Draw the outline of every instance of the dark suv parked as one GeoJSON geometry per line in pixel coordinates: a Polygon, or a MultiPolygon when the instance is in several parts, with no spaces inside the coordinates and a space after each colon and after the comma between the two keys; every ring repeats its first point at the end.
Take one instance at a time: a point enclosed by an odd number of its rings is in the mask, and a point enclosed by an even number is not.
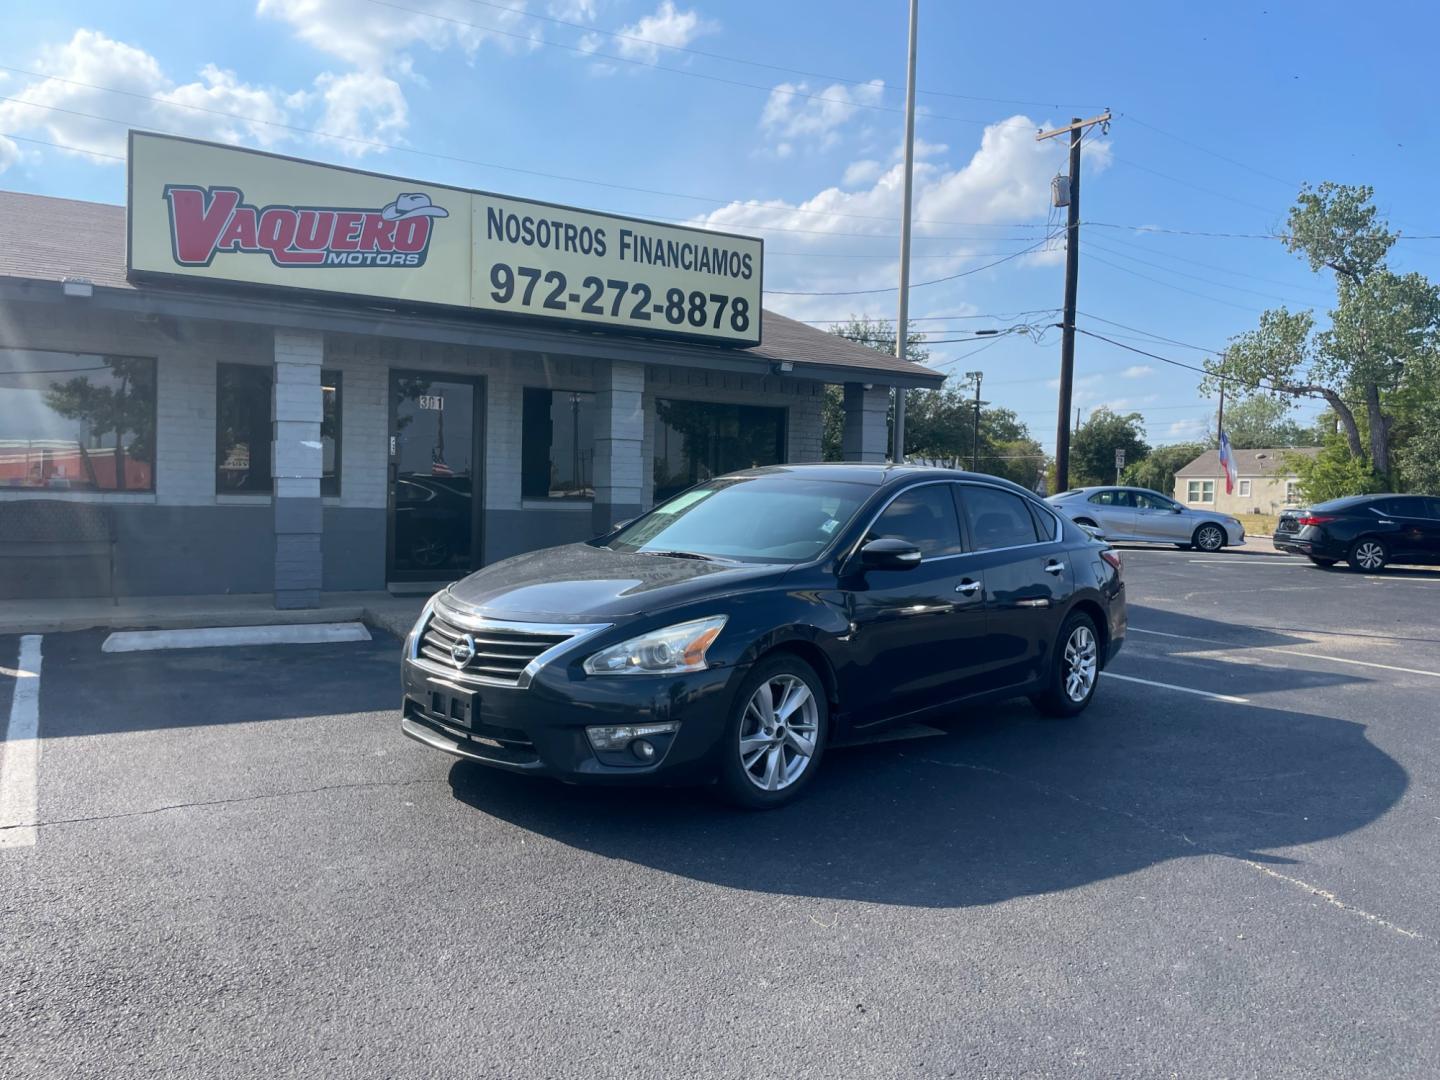
{"type": "Polygon", "coordinates": [[[1345,497],[1300,510],[1286,510],[1281,516],[1272,542],[1278,550],[1308,556],[1313,563],[1327,568],[1344,559],[1356,570],[1376,573],[1392,563],[1417,563],[1440,564],[1440,496],[1383,494],[1345,497]]]}

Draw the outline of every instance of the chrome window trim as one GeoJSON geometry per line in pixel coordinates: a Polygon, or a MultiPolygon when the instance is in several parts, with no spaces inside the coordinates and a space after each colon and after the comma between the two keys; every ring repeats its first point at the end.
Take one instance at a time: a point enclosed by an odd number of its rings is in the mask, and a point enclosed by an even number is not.
{"type": "MultiPolygon", "coordinates": [[[[874,524],[896,498],[917,488],[937,484],[946,484],[961,487],[986,487],[1024,499],[1027,497],[1001,485],[955,478],[945,478],[923,481],[903,487],[892,494],[870,519],[850,550],[841,561],[842,566],[855,557],[874,524]]],[[[1058,514],[1041,500],[1033,500],[1051,516],[1054,526],[1052,539],[1037,541],[1027,544],[958,552],[953,554],[923,558],[922,564],[971,556],[1043,546],[1061,541],[1063,537],[1063,523],[1058,514]]],[[[960,511],[957,506],[957,526],[960,511]]],[[[966,539],[962,530],[962,545],[966,539]]]]}
{"type": "Polygon", "coordinates": [[[614,623],[545,623],[495,619],[475,614],[446,601],[443,593],[437,595],[426,607],[409,643],[408,659],[417,666],[435,675],[461,682],[515,689],[526,689],[541,669],[548,663],[599,633],[612,627],[614,623]],[[481,632],[487,629],[542,635],[566,635],[566,640],[559,642],[535,656],[522,670],[517,681],[493,678],[439,665],[418,654],[425,624],[437,610],[451,623],[470,633],[481,632]]]}

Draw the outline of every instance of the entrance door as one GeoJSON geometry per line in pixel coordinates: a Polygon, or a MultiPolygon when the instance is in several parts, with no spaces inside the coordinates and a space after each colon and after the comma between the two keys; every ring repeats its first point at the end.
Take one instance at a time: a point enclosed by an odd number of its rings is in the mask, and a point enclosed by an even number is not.
{"type": "Polygon", "coordinates": [[[479,381],[450,375],[392,371],[390,377],[388,582],[449,583],[480,566],[481,460],[482,400],[479,381]]]}

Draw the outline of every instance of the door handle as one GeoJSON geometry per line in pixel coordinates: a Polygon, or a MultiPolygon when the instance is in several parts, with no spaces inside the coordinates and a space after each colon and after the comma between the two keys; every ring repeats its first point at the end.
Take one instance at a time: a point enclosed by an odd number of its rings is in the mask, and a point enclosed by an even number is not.
{"type": "Polygon", "coordinates": [[[956,586],[955,591],[968,596],[977,593],[981,587],[981,582],[966,579],[960,584],[956,586]]]}
{"type": "Polygon", "coordinates": [[[1058,576],[1065,570],[1065,563],[1052,559],[1045,565],[1044,570],[1048,573],[1058,576]]]}

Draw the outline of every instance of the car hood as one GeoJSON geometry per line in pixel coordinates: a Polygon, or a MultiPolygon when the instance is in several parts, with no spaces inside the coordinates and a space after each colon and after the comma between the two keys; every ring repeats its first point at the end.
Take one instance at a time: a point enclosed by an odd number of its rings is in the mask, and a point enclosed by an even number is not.
{"type": "Polygon", "coordinates": [[[526,553],[486,567],[448,587],[447,598],[463,609],[485,617],[519,621],[594,622],[647,613],[777,580],[790,568],[786,565],[735,563],[618,552],[581,543],[526,553]]]}

